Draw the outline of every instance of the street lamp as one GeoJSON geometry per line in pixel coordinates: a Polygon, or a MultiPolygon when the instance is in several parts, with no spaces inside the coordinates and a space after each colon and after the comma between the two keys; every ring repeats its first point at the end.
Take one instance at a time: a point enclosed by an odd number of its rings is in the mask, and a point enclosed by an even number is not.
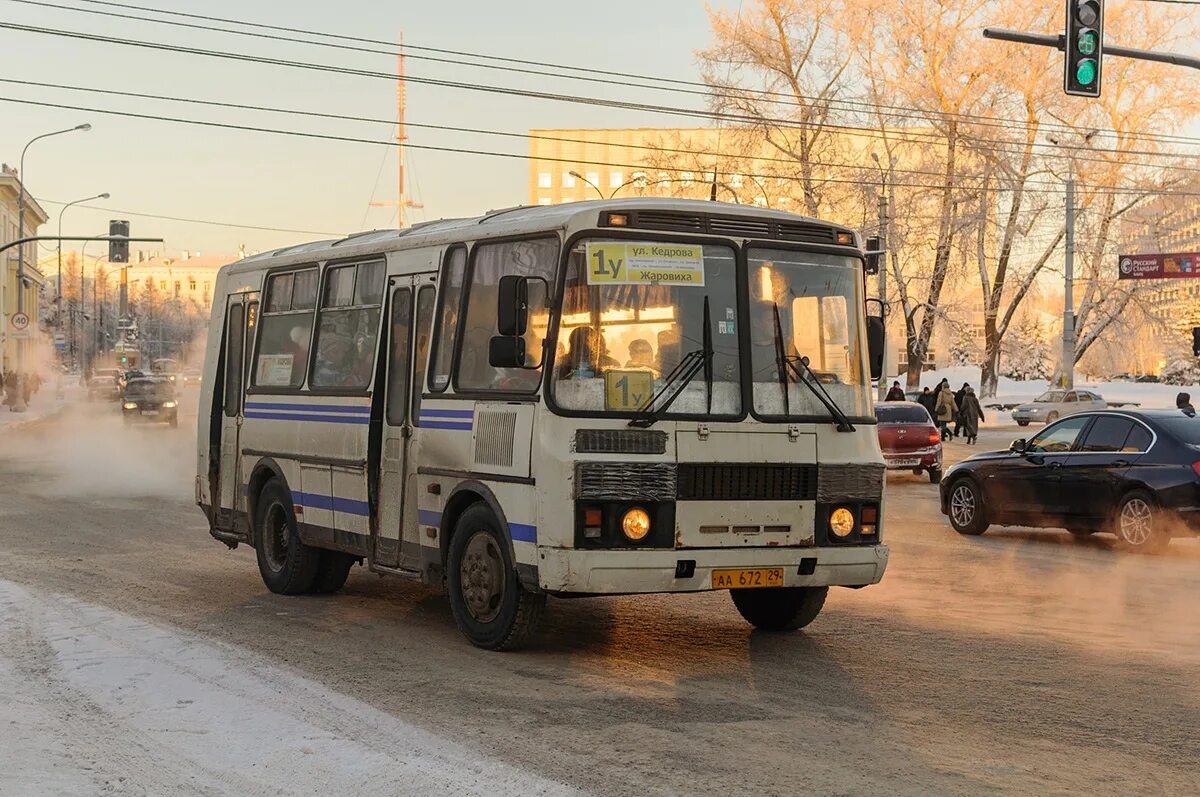
{"type": "Polygon", "coordinates": [[[607,199],[599,187],[593,182],[582,175],[575,171],[569,171],[569,175],[583,182],[595,190],[601,199],[607,199]]]}
{"type": "MultiPolygon", "coordinates": [[[[27,142],[22,150],[19,163],[18,180],[19,191],[18,204],[18,239],[24,238],[25,192],[26,175],[25,166],[25,158],[27,151],[32,144],[42,139],[77,131],[85,132],[91,129],[89,122],[70,128],[51,132],[37,136],[27,142]]],[[[27,409],[24,399],[24,361],[24,337],[17,339],[17,391],[11,411],[16,412],[23,412],[27,409]]],[[[17,281],[18,299],[18,312],[24,313],[25,275],[25,245],[18,247],[18,277],[17,281]]]]}
{"type": "Polygon", "coordinates": [[[73,201],[63,206],[59,213],[58,228],[58,235],[60,239],[57,243],[57,292],[56,296],[57,320],[56,324],[59,331],[62,332],[62,240],[62,217],[67,209],[78,204],[99,199],[106,200],[110,198],[110,194],[106,192],[97,195],[73,201]]]}

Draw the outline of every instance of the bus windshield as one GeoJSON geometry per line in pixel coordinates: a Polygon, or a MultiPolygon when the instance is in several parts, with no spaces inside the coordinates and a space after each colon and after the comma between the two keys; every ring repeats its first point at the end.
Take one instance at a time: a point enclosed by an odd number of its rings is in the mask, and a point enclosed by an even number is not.
{"type": "Polygon", "coordinates": [[[578,242],[569,254],[552,384],[555,403],[569,411],[627,413],[661,410],[676,386],[681,391],[662,416],[741,416],[739,332],[736,252],[727,246],[597,239],[578,242]],[[657,402],[651,401],[665,386],[669,388],[657,402]],[[711,345],[711,364],[704,363],[711,345]]]}
{"type": "Polygon", "coordinates": [[[811,387],[799,383],[802,378],[819,382],[835,404],[849,417],[865,417],[871,415],[871,400],[863,350],[861,276],[856,259],[840,255],[754,247],[748,251],[750,310],[749,327],[754,410],[758,415],[770,417],[824,417],[830,414],[811,387]],[[791,364],[807,357],[811,375],[801,366],[791,364]]]}

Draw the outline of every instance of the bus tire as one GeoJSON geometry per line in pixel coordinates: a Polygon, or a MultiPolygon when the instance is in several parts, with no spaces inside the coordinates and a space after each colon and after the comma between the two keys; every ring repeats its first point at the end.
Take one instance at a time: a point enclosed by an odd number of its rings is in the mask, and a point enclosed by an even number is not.
{"type": "Polygon", "coordinates": [[[767,588],[755,589],[731,589],[731,596],[736,608],[745,620],[758,629],[771,632],[794,631],[805,627],[817,617],[823,607],[829,587],[815,587],[767,588]]]}
{"type": "Polygon", "coordinates": [[[260,573],[265,584],[273,593],[291,595],[307,593],[314,584],[321,551],[307,545],[300,540],[290,492],[279,479],[273,478],[266,483],[257,501],[254,532],[255,546],[260,573]]]}
{"type": "Polygon", "coordinates": [[[357,560],[356,556],[342,552],[322,549],[319,553],[319,561],[311,590],[312,594],[330,594],[338,592],[345,584],[352,567],[357,560]]]}
{"type": "Polygon", "coordinates": [[[529,592],[520,583],[507,539],[492,511],[484,503],[476,503],[465,510],[456,523],[449,545],[446,570],[449,599],[456,624],[472,644],[483,649],[505,651],[518,649],[526,645],[535,633],[545,606],[546,594],[529,592]]]}

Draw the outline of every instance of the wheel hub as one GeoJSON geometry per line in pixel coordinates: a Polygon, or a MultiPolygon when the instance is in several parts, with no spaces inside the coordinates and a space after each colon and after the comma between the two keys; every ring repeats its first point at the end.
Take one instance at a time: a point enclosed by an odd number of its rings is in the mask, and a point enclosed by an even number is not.
{"type": "Polygon", "coordinates": [[[270,508],[262,531],[264,539],[264,554],[268,565],[273,572],[279,572],[284,568],[288,554],[289,534],[288,520],[284,510],[280,505],[275,505],[270,508]]]}
{"type": "Polygon", "coordinates": [[[962,527],[968,526],[973,520],[975,512],[975,500],[973,492],[965,485],[959,485],[952,494],[950,503],[951,515],[956,524],[962,527]]]}
{"type": "Polygon", "coordinates": [[[1140,498],[1133,498],[1122,507],[1120,518],[1120,527],[1121,537],[1128,543],[1135,546],[1145,544],[1150,538],[1152,531],[1152,512],[1148,504],[1140,498]]]}
{"type": "Polygon", "coordinates": [[[493,621],[499,613],[503,601],[505,576],[503,558],[493,537],[485,531],[477,531],[469,538],[460,566],[460,590],[469,613],[477,622],[486,623],[493,621]]]}

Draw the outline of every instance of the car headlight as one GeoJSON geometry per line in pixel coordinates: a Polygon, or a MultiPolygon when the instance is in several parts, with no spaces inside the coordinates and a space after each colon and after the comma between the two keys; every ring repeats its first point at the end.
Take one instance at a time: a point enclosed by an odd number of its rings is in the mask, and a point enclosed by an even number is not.
{"type": "Polygon", "coordinates": [[[173,408],[177,407],[177,402],[172,400],[167,400],[162,405],[163,408],[173,408]]]}
{"type": "Polygon", "coordinates": [[[829,523],[831,533],[836,537],[843,539],[850,536],[854,530],[855,520],[853,513],[847,507],[840,507],[831,512],[829,523]]]}
{"type": "Polygon", "coordinates": [[[635,542],[644,539],[649,533],[651,524],[649,514],[641,508],[632,508],[625,513],[622,519],[622,531],[628,539],[635,542]]]}
{"type": "Polygon", "coordinates": [[[122,407],[127,410],[136,410],[139,406],[133,402],[125,402],[122,407]]]}

